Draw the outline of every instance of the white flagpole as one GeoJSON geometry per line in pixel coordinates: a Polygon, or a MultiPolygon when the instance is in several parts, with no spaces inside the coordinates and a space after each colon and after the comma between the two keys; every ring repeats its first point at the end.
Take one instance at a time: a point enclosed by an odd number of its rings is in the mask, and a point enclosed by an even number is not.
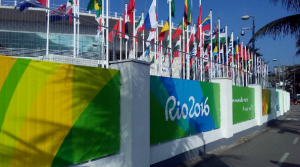
{"type": "MultiPolygon", "coordinates": [[[[50,10],[47,10],[47,32],[46,47],[46,55],[49,55],[49,30],[50,26],[49,28],[50,24],[50,10]]],[[[50,0],[47,0],[47,7],[50,8],[50,0]]],[[[1,6],[1,2],[0,0],[0,4],[1,6]]]]}
{"type": "MultiPolygon", "coordinates": [[[[144,38],[145,34],[143,29],[142,34],[142,39],[143,39],[142,43],[143,47],[142,46],[143,50],[143,55],[145,51],[145,43],[144,38]]],[[[144,13],[142,10],[142,19],[144,22],[144,13]]]]}
{"type": "MultiPolygon", "coordinates": [[[[80,38],[79,40],[80,35],[79,37],[80,32],[79,31],[80,25],[80,21],[81,20],[77,19],[77,56],[79,56],[79,42],[80,38]]],[[[77,1],[77,16],[79,19],[80,12],[79,14],[80,2],[81,1],[77,0],[77,1]]]]}
{"type": "MultiPolygon", "coordinates": [[[[101,48],[101,52],[102,64],[102,68],[104,68],[104,42],[105,44],[104,39],[105,37],[104,32],[105,28],[103,27],[101,28],[102,32],[102,37],[101,44],[102,44],[101,48]]],[[[101,23],[101,24],[107,26],[108,28],[107,24],[103,24],[104,20],[104,9],[103,8],[104,4],[104,0],[102,0],[102,13],[101,20],[102,18],[101,23]]]]}
{"type": "Polygon", "coordinates": [[[183,48],[182,46],[183,50],[182,48],[184,55],[182,55],[183,57],[181,61],[182,61],[183,75],[183,79],[187,78],[184,76],[186,76],[185,63],[185,59],[186,55],[185,50],[185,36],[184,32],[185,34],[184,27],[184,16],[183,18],[182,27],[182,31],[183,39],[182,37],[183,43],[183,48]]]}
{"type": "Polygon", "coordinates": [[[218,46],[219,44],[218,49],[218,64],[217,69],[218,67],[217,73],[218,71],[218,77],[220,77],[220,58],[221,60],[220,53],[220,47],[221,49],[220,40],[220,17],[218,20],[218,28],[219,34],[218,32],[219,37],[218,38],[219,41],[218,46]]]}
{"type": "Polygon", "coordinates": [[[225,35],[226,39],[225,37],[226,42],[225,47],[226,45],[226,56],[224,53],[224,55],[226,58],[226,64],[225,68],[226,66],[224,73],[226,70],[226,75],[223,76],[228,77],[228,72],[229,68],[227,67],[229,67],[228,62],[229,57],[227,56],[229,56],[228,53],[228,41],[227,34],[228,36],[227,31],[228,33],[227,28],[227,24],[225,27],[225,35]]]}
{"type": "Polygon", "coordinates": [[[234,34],[232,30],[231,37],[232,41],[231,50],[231,64],[230,62],[231,66],[231,77],[233,82],[235,83],[235,66],[234,61],[235,63],[234,56],[235,56],[234,53],[235,55],[234,50],[234,42],[233,44],[234,36],[233,38],[234,34]]]}
{"type": "Polygon", "coordinates": [[[209,61],[210,65],[210,82],[212,79],[212,51],[213,47],[212,42],[212,34],[213,36],[212,27],[212,10],[210,10],[210,30],[211,42],[210,57],[210,63],[209,61]]]}
{"type": "Polygon", "coordinates": [[[158,56],[158,52],[159,46],[157,44],[159,43],[158,38],[158,26],[155,31],[155,38],[154,36],[155,42],[154,41],[155,45],[155,63],[156,75],[160,74],[159,73],[159,69],[158,65],[159,67],[158,56]]]}
{"type": "Polygon", "coordinates": [[[189,26],[187,26],[187,31],[186,29],[187,33],[187,45],[186,43],[187,48],[186,48],[188,55],[187,53],[186,59],[187,61],[186,66],[187,76],[187,80],[190,80],[190,57],[189,52],[190,54],[189,47],[190,38],[189,33],[189,26]]]}
{"type": "Polygon", "coordinates": [[[257,77],[258,71],[258,67],[257,69],[258,63],[258,59],[256,55],[257,54],[254,55],[256,63],[254,64],[256,64],[255,71],[256,71],[255,74],[255,83],[258,84],[258,75],[257,77]]]}
{"type": "MultiPolygon", "coordinates": [[[[181,63],[182,57],[183,56],[182,53],[183,52],[179,52],[180,56],[180,62],[179,60],[180,64],[179,76],[181,77],[178,77],[182,79],[183,78],[182,75],[182,67],[181,63]]],[[[182,51],[181,40],[182,42],[182,38],[183,37],[179,36],[180,40],[180,50],[179,51],[181,50],[182,51]]]]}
{"type": "MultiPolygon", "coordinates": [[[[109,39],[108,41],[109,35],[109,29],[106,29],[106,67],[108,70],[109,60],[109,39]]],[[[109,18],[108,20],[109,11],[108,4],[109,0],[106,0],[106,26],[109,27],[109,18]]]]}
{"type": "MultiPolygon", "coordinates": [[[[127,48],[128,50],[128,40],[125,41],[125,55],[126,59],[128,59],[128,55],[127,50],[128,52],[127,48]]],[[[125,14],[123,19],[125,20],[125,25],[126,23],[128,14],[127,16],[127,2],[125,2],[125,14]]],[[[150,51],[149,53],[149,58],[150,56],[150,51]]],[[[126,40],[126,35],[125,34],[125,38],[126,40]]]]}
{"type": "MultiPolygon", "coordinates": [[[[133,35],[135,35],[133,38],[133,50],[134,58],[136,59],[137,58],[136,51],[136,41],[135,43],[136,39],[135,37],[136,37],[136,34],[133,35]]],[[[134,7],[133,12],[133,32],[136,32],[135,21],[135,13],[136,9],[134,7]]]]}
{"type": "MultiPolygon", "coordinates": [[[[204,39],[204,34],[202,32],[202,24],[200,24],[200,57],[201,65],[201,69],[200,78],[202,82],[204,77],[202,76],[205,75],[204,66],[204,52],[203,43],[201,42],[205,42],[201,40],[204,39]]],[[[200,1],[201,3],[201,0],[200,1]]]]}
{"type": "Polygon", "coordinates": [[[160,56],[159,57],[160,61],[160,65],[159,69],[160,73],[160,76],[162,76],[162,67],[163,63],[162,59],[163,61],[162,57],[164,56],[162,53],[162,41],[160,41],[160,56]]]}
{"type": "MultiPolygon", "coordinates": [[[[170,57],[172,60],[172,23],[171,8],[171,4],[172,0],[168,0],[169,4],[169,27],[170,25],[169,30],[169,41],[170,53],[170,57]]],[[[171,68],[170,74],[171,74],[172,70],[171,68]]],[[[172,67],[172,62],[171,65],[172,67]]]]}
{"type": "MultiPolygon", "coordinates": [[[[253,65],[255,60],[254,57],[253,53],[251,53],[252,61],[251,60],[252,65],[251,63],[252,70],[251,75],[252,73],[251,77],[253,78],[254,72],[254,66],[253,65]]],[[[250,83],[255,84],[255,80],[252,79],[252,82],[250,83]]],[[[250,69],[251,71],[251,68],[250,69]]],[[[255,78],[255,77],[254,76],[254,78],[255,78]]]]}
{"type": "MultiPolygon", "coordinates": [[[[120,60],[122,60],[122,34],[119,34],[120,42],[120,60]]],[[[121,20],[121,16],[119,19],[119,31],[122,32],[122,27],[121,20]]]]}
{"type": "Polygon", "coordinates": [[[242,78],[241,76],[242,80],[242,86],[244,86],[244,64],[243,57],[244,59],[243,50],[243,42],[242,40],[241,47],[241,55],[242,59],[241,64],[241,72],[242,78]]]}
{"type": "MultiPolygon", "coordinates": [[[[73,21],[73,32],[74,30],[73,35],[73,56],[75,59],[76,55],[76,20],[77,20],[74,16],[73,21]]],[[[76,5],[76,0],[73,4],[73,11],[75,17],[76,15],[76,10],[77,12],[76,5]]]]}
{"type": "MultiPolygon", "coordinates": [[[[245,72],[245,85],[247,88],[248,80],[248,63],[249,59],[247,56],[247,60],[245,60],[246,71],[245,72]]],[[[245,55],[245,59],[247,55],[246,45],[244,48],[245,52],[244,50],[245,55]]]]}

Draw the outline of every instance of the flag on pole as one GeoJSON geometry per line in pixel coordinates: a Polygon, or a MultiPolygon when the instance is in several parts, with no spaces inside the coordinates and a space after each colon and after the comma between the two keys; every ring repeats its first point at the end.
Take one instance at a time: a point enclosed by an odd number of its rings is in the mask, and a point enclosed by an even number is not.
{"type": "Polygon", "coordinates": [[[191,14],[189,0],[185,0],[184,15],[184,28],[185,28],[189,25],[191,24],[191,14]]]}
{"type": "Polygon", "coordinates": [[[15,7],[15,9],[20,11],[24,13],[27,11],[29,7],[38,8],[43,8],[39,6],[41,5],[45,7],[47,6],[47,0],[25,0],[27,1],[22,1],[18,3],[17,4],[15,7]]]}
{"type": "Polygon", "coordinates": [[[213,52],[213,56],[219,55],[218,54],[218,47],[216,45],[213,52]]]}
{"type": "Polygon", "coordinates": [[[155,37],[156,31],[154,28],[150,31],[152,32],[149,32],[149,35],[147,39],[146,46],[149,47],[150,45],[150,44],[155,37]]]}
{"type": "Polygon", "coordinates": [[[158,24],[156,13],[156,0],[153,0],[148,12],[148,13],[144,21],[145,27],[145,29],[150,29],[157,28],[158,24]]]}
{"type": "Polygon", "coordinates": [[[118,33],[120,21],[119,19],[113,28],[114,29],[110,31],[109,36],[109,41],[112,42],[113,42],[113,38],[114,38],[120,33],[118,33]],[[114,37],[113,34],[113,30],[114,32],[114,37]]]}
{"type": "MultiPolygon", "coordinates": [[[[160,41],[163,40],[165,36],[165,32],[169,30],[169,25],[167,20],[166,22],[163,27],[158,37],[159,42],[160,41]]],[[[170,19],[166,19],[168,20],[170,19]]]]}
{"type": "Polygon", "coordinates": [[[211,23],[210,18],[210,13],[207,18],[206,17],[202,24],[202,30],[203,32],[209,30],[210,30],[210,21],[211,23]]]}
{"type": "Polygon", "coordinates": [[[135,0],[129,0],[129,4],[127,13],[129,17],[129,19],[132,25],[134,24],[134,15],[133,14],[135,6],[135,0]]]}
{"type": "Polygon", "coordinates": [[[102,0],[90,0],[87,7],[87,11],[94,10],[96,11],[96,17],[99,17],[102,13],[102,0]]]}
{"type": "Polygon", "coordinates": [[[136,21],[136,32],[141,32],[145,29],[144,25],[145,27],[144,22],[144,20],[142,18],[142,16],[141,16],[138,21],[137,23],[136,21]]]}
{"type": "Polygon", "coordinates": [[[175,0],[171,0],[171,16],[175,18],[175,0]]]}
{"type": "Polygon", "coordinates": [[[182,35],[182,30],[183,26],[182,25],[182,20],[179,25],[173,35],[172,40],[173,42],[174,38],[175,38],[180,35],[182,35]]]}
{"type": "Polygon", "coordinates": [[[125,34],[128,34],[128,25],[127,14],[126,10],[128,9],[125,9],[124,14],[122,25],[122,33],[121,37],[124,38],[125,38],[125,40],[129,39],[129,36],[125,34]]]}
{"type": "Polygon", "coordinates": [[[199,40],[200,40],[200,27],[199,27],[201,23],[202,25],[202,13],[201,0],[200,0],[199,7],[199,14],[197,24],[197,30],[196,35],[199,40]]]}
{"type": "Polygon", "coordinates": [[[221,28],[223,29],[220,29],[219,37],[220,39],[220,43],[225,43],[226,41],[226,35],[225,28],[221,28]]]}
{"type": "Polygon", "coordinates": [[[72,15],[72,4],[69,2],[65,3],[67,4],[62,5],[58,8],[56,10],[64,13],[59,13],[55,11],[53,11],[50,13],[49,20],[51,22],[59,21],[64,20],[69,20],[70,24],[72,21],[72,17],[64,14],[65,13],[70,14],[68,15],[72,15]]]}
{"type": "Polygon", "coordinates": [[[174,50],[173,54],[172,63],[173,63],[175,57],[179,57],[179,53],[181,41],[181,38],[179,37],[175,45],[173,50],[174,50]]]}

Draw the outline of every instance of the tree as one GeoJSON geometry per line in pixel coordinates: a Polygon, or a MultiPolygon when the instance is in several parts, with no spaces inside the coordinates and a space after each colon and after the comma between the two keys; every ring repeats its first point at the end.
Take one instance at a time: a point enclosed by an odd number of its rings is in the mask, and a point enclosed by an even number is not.
{"type": "MultiPolygon", "coordinates": [[[[290,16],[284,17],[273,21],[267,24],[257,31],[254,35],[250,40],[249,43],[258,38],[263,38],[261,37],[268,36],[273,37],[273,39],[275,39],[282,34],[283,36],[290,35],[295,37],[298,38],[296,45],[296,46],[299,50],[297,53],[299,56],[300,54],[300,14],[296,14],[290,16]]],[[[276,5],[280,3],[284,7],[289,11],[295,12],[299,12],[300,10],[300,1],[298,0],[268,0],[272,3],[276,5]]]]}

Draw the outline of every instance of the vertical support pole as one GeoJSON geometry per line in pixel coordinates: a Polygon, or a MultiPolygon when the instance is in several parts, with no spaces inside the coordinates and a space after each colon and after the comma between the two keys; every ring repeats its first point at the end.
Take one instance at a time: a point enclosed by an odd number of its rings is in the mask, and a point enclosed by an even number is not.
{"type": "Polygon", "coordinates": [[[212,34],[213,36],[212,31],[212,24],[213,26],[212,21],[212,10],[210,10],[210,26],[211,24],[210,29],[210,34],[211,42],[210,57],[210,63],[209,61],[210,65],[210,82],[212,78],[212,51],[213,47],[212,42],[212,34]]]}
{"type": "MultiPolygon", "coordinates": [[[[50,21],[50,10],[47,10],[47,35],[46,39],[47,37],[46,42],[46,55],[49,55],[49,35],[50,21]]],[[[47,0],[47,7],[50,8],[50,0],[47,0]]],[[[1,6],[1,2],[0,0],[0,4],[1,6]]],[[[16,1],[15,2],[16,4],[16,1]]]]}
{"type": "MultiPolygon", "coordinates": [[[[109,30],[107,27],[106,32],[106,67],[108,70],[109,66],[108,68],[109,62],[109,39],[108,41],[109,35],[109,30]]],[[[109,0],[106,0],[106,26],[109,27],[109,21],[108,17],[109,11],[108,5],[110,4],[108,4],[109,0]]]]}

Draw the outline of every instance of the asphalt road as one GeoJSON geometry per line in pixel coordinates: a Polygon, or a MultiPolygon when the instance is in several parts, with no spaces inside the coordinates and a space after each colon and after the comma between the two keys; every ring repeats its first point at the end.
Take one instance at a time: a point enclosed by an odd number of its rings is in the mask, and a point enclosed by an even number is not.
{"type": "Polygon", "coordinates": [[[291,113],[283,120],[279,124],[260,134],[241,145],[226,151],[204,162],[193,165],[193,166],[198,167],[254,167],[272,167],[276,166],[289,167],[300,167],[300,106],[291,106],[291,113]]]}

